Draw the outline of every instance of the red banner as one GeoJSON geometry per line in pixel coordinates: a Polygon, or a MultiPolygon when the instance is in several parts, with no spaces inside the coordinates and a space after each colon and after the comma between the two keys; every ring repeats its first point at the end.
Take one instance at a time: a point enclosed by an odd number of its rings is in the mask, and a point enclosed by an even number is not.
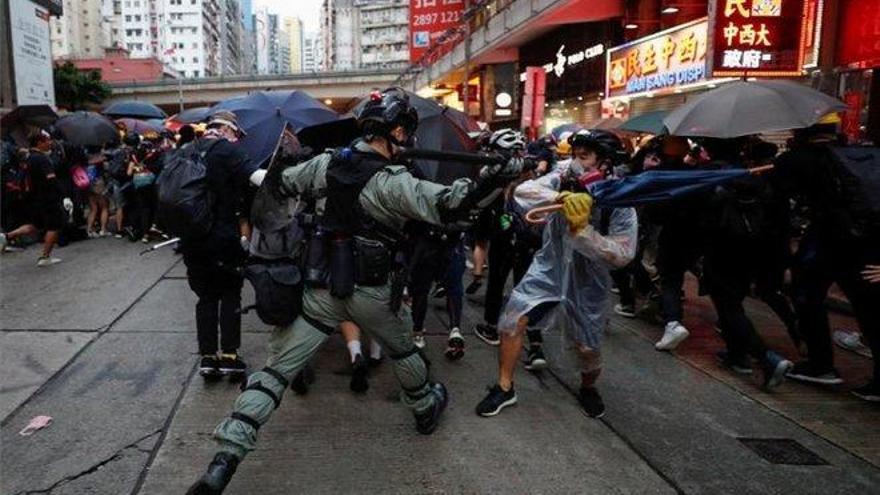
{"type": "Polygon", "coordinates": [[[427,50],[439,43],[438,39],[447,30],[457,26],[461,23],[464,6],[464,0],[410,0],[409,17],[409,34],[410,62],[417,62],[427,50]]]}
{"type": "Polygon", "coordinates": [[[842,13],[839,23],[840,27],[837,48],[837,65],[858,68],[865,68],[880,67],[880,0],[841,0],[840,7],[842,13]]]}
{"type": "Polygon", "coordinates": [[[798,76],[802,74],[805,41],[808,37],[804,31],[805,0],[713,0],[714,20],[712,36],[713,40],[713,76],[798,76]]]}
{"type": "Polygon", "coordinates": [[[863,102],[863,95],[858,92],[849,92],[844,95],[843,99],[848,107],[843,116],[841,128],[842,133],[846,135],[850,143],[858,142],[861,135],[860,124],[861,126],[861,113],[863,102]]]}

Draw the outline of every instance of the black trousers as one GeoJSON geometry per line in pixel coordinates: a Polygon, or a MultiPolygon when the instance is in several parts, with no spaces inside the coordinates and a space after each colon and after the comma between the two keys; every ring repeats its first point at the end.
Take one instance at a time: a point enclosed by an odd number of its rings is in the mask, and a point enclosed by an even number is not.
{"type": "Polygon", "coordinates": [[[497,326],[504,299],[504,291],[508,277],[512,271],[514,285],[518,284],[527,271],[535,254],[540,247],[540,241],[518,238],[512,231],[497,232],[490,240],[488,255],[489,273],[485,299],[484,318],[485,323],[497,326]]]}
{"type": "Polygon", "coordinates": [[[749,355],[760,361],[764,361],[767,349],[763,341],[745,312],[743,301],[750,292],[751,283],[755,273],[755,261],[761,254],[755,245],[745,245],[731,241],[714,245],[708,250],[705,260],[705,274],[710,296],[719,318],[718,323],[728,351],[732,356],[741,357],[749,355]]]}
{"type": "Polygon", "coordinates": [[[156,204],[156,191],[154,186],[152,185],[134,189],[132,194],[131,215],[130,223],[138,236],[142,237],[146,235],[152,225],[156,204]]]}
{"type": "Polygon", "coordinates": [[[685,228],[664,226],[661,231],[658,242],[658,269],[661,281],[661,304],[664,323],[683,320],[683,308],[681,299],[685,273],[694,266],[702,253],[702,247],[696,238],[685,228]]]}
{"type": "Polygon", "coordinates": [[[195,311],[199,350],[202,355],[215,354],[220,348],[225,353],[235,353],[240,346],[241,340],[241,292],[243,285],[243,278],[239,272],[212,259],[199,256],[185,256],[184,261],[187,267],[187,274],[189,285],[198,298],[195,311]]]}
{"type": "Polygon", "coordinates": [[[880,238],[843,242],[830,242],[815,235],[808,235],[802,242],[796,258],[793,274],[793,295],[799,323],[799,329],[808,349],[809,360],[820,367],[833,367],[833,354],[828,313],[825,303],[827,292],[833,283],[837,283],[851,304],[861,331],[875,356],[873,378],[876,383],[880,383],[880,361],[875,357],[880,356],[880,283],[871,284],[862,279],[860,272],[868,264],[875,265],[880,264],[880,238]]]}
{"type": "Polygon", "coordinates": [[[410,261],[408,291],[410,296],[414,331],[423,331],[428,305],[429,293],[434,281],[440,281],[446,290],[446,307],[450,328],[460,328],[463,302],[463,287],[462,278],[465,268],[464,243],[459,239],[442,240],[435,236],[424,236],[416,240],[410,261]]]}

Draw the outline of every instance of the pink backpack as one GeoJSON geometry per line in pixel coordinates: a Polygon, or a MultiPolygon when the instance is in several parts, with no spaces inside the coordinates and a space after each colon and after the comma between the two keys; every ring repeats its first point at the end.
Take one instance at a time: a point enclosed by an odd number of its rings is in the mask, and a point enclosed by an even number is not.
{"type": "Polygon", "coordinates": [[[88,190],[90,184],[90,180],[88,175],[85,169],[81,166],[75,166],[71,168],[71,174],[72,180],[76,188],[80,190],[88,190]]]}

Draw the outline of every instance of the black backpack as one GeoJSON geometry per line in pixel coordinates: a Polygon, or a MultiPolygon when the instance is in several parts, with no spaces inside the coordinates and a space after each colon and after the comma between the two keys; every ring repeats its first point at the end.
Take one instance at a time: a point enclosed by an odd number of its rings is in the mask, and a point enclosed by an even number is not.
{"type": "Polygon", "coordinates": [[[880,147],[861,147],[849,146],[847,147],[830,147],[835,163],[834,169],[835,181],[835,186],[849,222],[848,228],[850,233],[856,237],[867,237],[873,235],[880,235],[880,147]]]}
{"type": "Polygon", "coordinates": [[[158,189],[158,211],[159,219],[169,232],[178,237],[189,239],[197,239],[207,236],[213,226],[213,194],[207,183],[207,165],[205,157],[216,142],[203,147],[195,142],[187,145],[168,154],[164,167],[156,182],[158,189]]]}

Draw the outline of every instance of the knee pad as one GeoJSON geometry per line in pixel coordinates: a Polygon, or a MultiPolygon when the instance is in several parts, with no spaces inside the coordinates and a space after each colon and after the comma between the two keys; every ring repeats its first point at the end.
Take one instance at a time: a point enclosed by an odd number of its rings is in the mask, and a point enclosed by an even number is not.
{"type": "Polygon", "coordinates": [[[272,400],[276,409],[280,404],[283,392],[289,384],[288,380],[280,373],[273,369],[266,367],[259,372],[250,375],[246,381],[242,383],[241,391],[244,392],[251,390],[261,392],[272,400]]]}

